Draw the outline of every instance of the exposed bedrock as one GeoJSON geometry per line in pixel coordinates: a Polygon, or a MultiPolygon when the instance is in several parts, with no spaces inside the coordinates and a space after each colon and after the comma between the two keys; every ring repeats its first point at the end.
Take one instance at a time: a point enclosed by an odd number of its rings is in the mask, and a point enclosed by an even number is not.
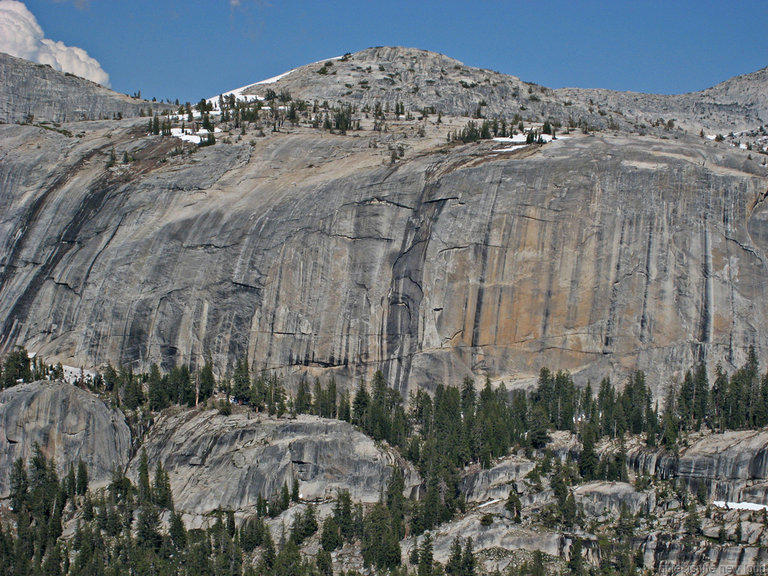
{"type": "MultiPolygon", "coordinates": [[[[274,419],[250,413],[221,416],[216,411],[184,412],[160,416],[143,444],[151,470],[160,462],[168,472],[176,508],[188,514],[206,514],[220,508],[241,511],[254,510],[259,493],[267,500],[278,495],[284,484],[291,490],[294,481],[298,481],[301,497],[310,500],[335,498],[340,490],[348,490],[354,502],[378,502],[395,465],[403,470],[407,496],[420,485],[421,481],[415,470],[390,451],[377,446],[374,441],[344,422],[300,415],[297,419],[274,419]]],[[[139,458],[139,454],[129,464],[129,477],[137,480],[139,458]]]]}
{"type": "Polygon", "coordinates": [[[92,488],[104,487],[111,479],[113,469],[122,469],[129,459],[131,446],[131,433],[122,413],[106,406],[100,399],[77,387],[61,382],[37,382],[15,386],[0,392],[0,499],[10,495],[10,479],[13,462],[20,457],[28,464],[37,444],[46,457],[55,459],[59,477],[63,477],[72,465],[77,466],[79,459],[87,465],[90,484],[92,488]]]}
{"type": "Polygon", "coordinates": [[[333,136],[310,131],[277,135],[246,145],[219,145],[158,163],[171,141],[143,137],[140,126],[124,122],[110,137],[96,131],[79,140],[16,125],[0,127],[2,218],[0,222],[0,320],[6,349],[17,343],[68,364],[128,363],[141,370],[154,361],[169,367],[179,362],[198,364],[209,353],[221,374],[247,353],[254,369],[277,370],[292,382],[305,375],[332,375],[345,387],[382,368],[390,384],[405,394],[419,384],[430,388],[440,382],[459,383],[468,373],[497,380],[531,382],[541,366],[571,370],[579,383],[611,375],[618,380],[635,368],[645,369],[657,396],[681,368],[700,360],[729,367],[742,363],[751,344],[762,354],[768,345],[765,250],[768,245],[768,212],[763,201],[768,185],[763,166],[699,138],[681,142],[638,137],[577,135],[515,152],[494,153],[498,143],[459,145],[424,152],[389,167],[363,137],[333,136]],[[104,163],[112,147],[130,149],[138,162],[105,171],[104,163]]]}
{"type": "Polygon", "coordinates": [[[637,472],[664,478],[680,478],[695,494],[700,484],[704,484],[709,498],[713,500],[754,503],[768,505],[768,430],[755,431],[734,431],[721,434],[710,434],[698,439],[691,439],[690,445],[680,450],[679,456],[663,452],[638,449],[628,451],[628,466],[637,472]]]}
{"type": "Polygon", "coordinates": [[[139,116],[141,110],[148,114],[152,109],[158,111],[171,106],[130,97],[112,91],[102,86],[76,76],[59,72],[47,65],[38,64],[0,52],[0,123],[69,122],[139,116]]]}

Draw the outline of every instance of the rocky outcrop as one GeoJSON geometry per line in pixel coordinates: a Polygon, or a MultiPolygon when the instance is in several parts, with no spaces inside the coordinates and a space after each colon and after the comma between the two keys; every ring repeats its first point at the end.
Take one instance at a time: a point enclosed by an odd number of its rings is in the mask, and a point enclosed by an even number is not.
{"type": "Polygon", "coordinates": [[[618,517],[623,505],[631,515],[652,513],[656,505],[655,495],[653,491],[643,492],[637,490],[631,484],[624,482],[605,482],[601,481],[582,484],[573,490],[574,497],[577,504],[587,516],[605,520],[606,516],[618,517]]]}
{"type": "MultiPolygon", "coordinates": [[[[254,509],[259,494],[268,499],[279,494],[284,484],[290,489],[297,480],[302,499],[315,500],[335,497],[340,490],[348,490],[354,501],[371,503],[379,500],[394,466],[401,467],[405,474],[407,496],[421,484],[418,474],[390,451],[376,445],[371,439],[344,422],[308,416],[275,419],[246,412],[223,417],[215,411],[185,412],[163,415],[152,427],[142,447],[147,453],[151,470],[160,462],[168,472],[176,508],[188,514],[202,515],[218,509],[245,511],[254,509]]],[[[129,477],[137,478],[138,460],[138,456],[129,464],[129,477]]]]}
{"type": "Polygon", "coordinates": [[[672,121],[672,125],[683,126],[692,131],[703,130],[709,134],[739,132],[757,128],[768,124],[768,68],[764,68],[755,72],[729,79],[715,86],[699,92],[676,95],[660,95],[593,89],[568,88],[554,91],[559,97],[593,105],[607,114],[621,115],[629,119],[633,118],[648,125],[672,121]]]}
{"type": "Polygon", "coordinates": [[[535,463],[531,460],[514,456],[504,459],[492,468],[473,471],[465,475],[462,481],[461,490],[464,494],[467,502],[483,502],[494,499],[506,499],[511,489],[516,487],[516,483],[522,481],[529,472],[535,467],[535,463]]]}
{"type": "Polygon", "coordinates": [[[28,463],[37,444],[44,455],[55,460],[60,478],[81,459],[86,463],[91,487],[98,488],[109,482],[114,468],[121,469],[128,462],[131,445],[131,433],[121,413],[106,406],[100,399],[77,387],[61,382],[37,382],[15,386],[0,392],[0,499],[10,494],[10,475],[13,462],[20,457],[28,463]]]}
{"type": "MultiPolygon", "coordinates": [[[[566,553],[570,545],[571,538],[556,532],[528,526],[522,526],[513,522],[503,507],[503,503],[497,503],[474,511],[432,531],[435,560],[444,563],[448,560],[452,543],[457,536],[463,541],[471,536],[475,551],[494,549],[502,551],[506,561],[500,560],[499,568],[504,568],[514,553],[524,550],[529,551],[540,551],[552,556],[558,557],[566,553]],[[493,518],[489,526],[482,523],[480,518],[487,515],[493,518]]],[[[406,552],[413,545],[413,541],[409,541],[402,547],[406,552]]]]}
{"type": "Polygon", "coordinates": [[[638,449],[628,451],[629,467],[639,473],[652,475],[663,479],[678,478],[684,482],[692,492],[696,493],[700,484],[704,484],[709,499],[736,502],[749,502],[768,505],[768,430],[755,431],[731,431],[720,434],[708,434],[699,438],[691,437],[689,446],[680,450],[679,456],[661,451],[638,449]]]}
{"type": "Polygon", "coordinates": [[[57,123],[139,116],[141,110],[148,114],[151,110],[159,111],[170,107],[166,105],[133,98],[117,93],[83,78],[57,71],[46,65],[38,64],[14,57],[0,52],[0,123],[15,123],[20,122],[35,123],[45,121],[57,123]]]}

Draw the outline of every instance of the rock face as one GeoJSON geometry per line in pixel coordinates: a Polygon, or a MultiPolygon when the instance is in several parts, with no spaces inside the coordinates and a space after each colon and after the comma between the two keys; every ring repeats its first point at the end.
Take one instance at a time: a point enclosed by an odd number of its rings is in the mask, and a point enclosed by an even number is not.
{"type": "MultiPolygon", "coordinates": [[[[76,141],[22,127],[5,127],[2,142],[6,156],[0,167],[8,218],[1,225],[0,311],[5,347],[21,342],[47,357],[65,358],[69,364],[198,362],[207,351],[222,368],[247,352],[257,369],[280,369],[289,376],[330,371],[348,385],[380,368],[401,392],[440,380],[458,383],[467,373],[509,379],[534,377],[542,365],[572,370],[582,381],[644,368],[656,385],[668,382],[672,371],[700,359],[738,366],[751,343],[761,352],[768,346],[768,309],[764,308],[768,219],[763,200],[768,184],[764,168],[736,153],[688,140],[684,154],[677,142],[621,137],[576,137],[516,153],[494,153],[492,144],[455,146],[418,156],[394,167],[384,166],[363,138],[287,133],[250,146],[223,145],[199,151],[193,160],[134,167],[123,175],[106,172],[101,163],[115,141],[95,135],[76,141]],[[39,142],[33,156],[20,151],[39,142]]],[[[138,155],[151,155],[162,142],[146,138],[130,144],[138,155]]]]}
{"type": "MultiPolygon", "coordinates": [[[[279,494],[285,482],[290,489],[297,478],[302,499],[312,500],[335,497],[339,490],[348,490],[353,501],[376,503],[385,489],[394,465],[404,468],[407,495],[421,483],[418,474],[388,451],[376,446],[372,440],[346,423],[302,415],[295,419],[271,419],[244,412],[224,417],[213,411],[202,412],[186,412],[161,417],[152,428],[144,444],[151,470],[159,461],[169,473],[176,508],[188,514],[206,514],[219,508],[242,511],[254,508],[259,494],[268,499],[279,494]]],[[[138,456],[129,464],[129,477],[138,478],[138,456]]]]}
{"type": "Polygon", "coordinates": [[[463,480],[461,489],[465,496],[467,502],[483,502],[494,499],[506,499],[512,487],[522,480],[534,468],[535,464],[532,460],[513,456],[505,459],[492,468],[478,470],[467,474],[463,480]]]}
{"type": "MultiPolygon", "coordinates": [[[[578,383],[610,376],[619,381],[632,369],[646,369],[657,397],[679,370],[699,361],[731,367],[742,363],[751,344],[761,356],[768,347],[766,276],[768,170],[744,151],[674,132],[665,139],[618,134],[571,137],[512,151],[503,143],[445,144],[445,124],[424,123],[425,138],[408,124],[384,134],[367,128],[343,137],[307,127],[284,126],[282,132],[238,142],[238,135],[192,154],[176,154],[179,140],[145,136],[143,120],[88,124],[79,138],[28,126],[0,126],[0,349],[22,344],[48,358],[72,365],[128,364],[145,370],[153,360],[168,368],[182,362],[198,366],[209,353],[221,375],[247,354],[254,369],[277,371],[291,383],[307,376],[334,375],[347,388],[381,368],[389,384],[402,392],[442,382],[458,384],[468,374],[509,382],[531,382],[541,366],[572,370],[578,383]],[[106,167],[112,149],[120,159],[127,152],[136,162],[106,167]],[[389,146],[403,148],[403,158],[391,163],[389,146]]],[[[377,68],[410,54],[384,50],[358,54],[343,65],[377,68]]],[[[432,54],[413,65],[416,72],[451,66],[432,54]]]]}
{"type": "Polygon", "coordinates": [[[692,442],[688,447],[681,450],[679,457],[661,452],[642,450],[633,450],[628,453],[630,467],[639,472],[663,478],[681,478],[694,494],[702,482],[705,486],[708,497],[712,500],[739,502],[749,502],[768,505],[768,431],[733,431],[720,434],[710,434],[692,442]]]}
{"type": "Polygon", "coordinates": [[[90,486],[96,488],[104,485],[110,481],[113,468],[122,469],[128,461],[131,444],[131,435],[122,413],[107,407],[100,399],[83,390],[62,382],[38,382],[16,386],[0,392],[0,498],[6,498],[10,492],[10,474],[13,462],[20,457],[27,463],[33,453],[34,445],[38,444],[46,457],[55,459],[60,477],[67,472],[71,464],[76,465],[81,458],[88,467],[90,486]]]}
{"type": "Polygon", "coordinates": [[[629,119],[634,118],[650,123],[662,118],[695,131],[701,129],[715,133],[739,132],[768,124],[768,67],[755,72],[732,78],[703,91],[678,95],[655,95],[595,89],[562,89],[554,91],[560,98],[576,100],[583,103],[591,101],[597,108],[629,119]]]}
{"type": "Polygon", "coordinates": [[[37,64],[0,52],[0,123],[33,122],[47,121],[52,122],[68,122],[138,116],[141,109],[148,113],[150,109],[161,110],[168,106],[127,97],[82,78],[56,71],[49,66],[37,64]]]}
{"type": "Polygon", "coordinates": [[[631,484],[623,482],[605,482],[601,481],[588,483],[578,486],[573,492],[576,503],[581,507],[586,515],[597,518],[608,515],[615,517],[619,515],[622,505],[626,506],[629,513],[633,515],[653,513],[656,503],[655,496],[652,491],[646,492],[637,491],[631,484]]]}

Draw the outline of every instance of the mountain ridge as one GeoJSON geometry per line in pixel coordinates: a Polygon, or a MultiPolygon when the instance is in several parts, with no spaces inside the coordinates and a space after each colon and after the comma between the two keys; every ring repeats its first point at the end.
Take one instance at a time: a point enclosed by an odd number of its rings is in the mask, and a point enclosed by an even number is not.
{"type": "Polygon", "coordinates": [[[432,108],[445,114],[471,116],[480,114],[489,118],[519,114],[525,119],[542,121],[548,117],[565,124],[570,120],[600,128],[619,128],[625,131],[650,132],[660,119],[670,120],[694,133],[702,130],[712,133],[742,131],[759,128],[768,122],[768,68],[728,79],[704,90],[677,95],[651,94],[600,89],[572,88],[550,89],[514,76],[486,69],[469,67],[458,60],[428,50],[400,47],[376,47],[299,67],[276,76],[274,82],[261,81],[244,87],[240,92],[244,96],[263,97],[268,90],[288,90],[298,98],[344,102],[370,107],[377,101],[401,101],[412,111],[432,108]]]}
{"type": "Polygon", "coordinates": [[[171,108],[166,104],[132,98],[80,77],[57,71],[48,65],[38,64],[0,52],[0,123],[69,122],[110,119],[139,116],[143,111],[150,115],[152,110],[161,111],[171,108]]]}

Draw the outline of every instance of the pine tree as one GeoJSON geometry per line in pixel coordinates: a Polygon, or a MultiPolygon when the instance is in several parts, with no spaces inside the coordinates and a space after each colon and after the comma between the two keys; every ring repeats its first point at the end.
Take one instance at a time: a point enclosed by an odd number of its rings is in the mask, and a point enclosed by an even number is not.
{"type": "Polygon", "coordinates": [[[704,364],[700,364],[695,368],[694,379],[693,417],[695,420],[695,430],[700,429],[702,423],[706,417],[709,403],[709,382],[707,376],[706,367],[704,364]]]}
{"type": "Polygon", "coordinates": [[[171,517],[169,532],[172,542],[177,550],[182,550],[186,548],[187,544],[187,536],[185,527],[180,513],[174,512],[171,517]]]}
{"type": "Polygon", "coordinates": [[[321,533],[321,545],[323,549],[328,552],[331,552],[341,546],[343,543],[339,526],[334,516],[330,515],[324,520],[321,533]]]}
{"type": "Polygon", "coordinates": [[[462,554],[461,565],[461,572],[462,576],[475,576],[476,570],[476,561],[473,550],[473,541],[471,537],[467,537],[462,554]]]}
{"type": "Polygon", "coordinates": [[[359,425],[365,429],[368,418],[368,414],[370,402],[370,395],[369,395],[364,381],[361,380],[355,394],[352,406],[351,422],[359,425]]]}
{"type": "Polygon", "coordinates": [[[583,448],[579,460],[579,471],[583,479],[588,482],[594,479],[597,471],[598,458],[595,451],[596,435],[596,425],[590,420],[583,426],[582,440],[583,448]]]}
{"type": "Polygon", "coordinates": [[[161,410],[167,407],[169,401],[166,391],[166,386],[163,385],[163,379],[156,363],[151,363],[148,381],[148,397],[150,410],[157,411],[161,410]]]}
{"type": "Polygon", "coordinates": [[[520,499],[515,488],[511,487],[508,497],[505,504],[505,507],[509,513],[513,516],[513,521],[517,523],[521,523],[521,513],[522,507],[520,499]]]}
{"type": "Polygon", "coordinates": [[[582,576],[584,572],[582,554],[582,544],[581,539],[575,538],[570,549],[569,558],[567,566],[569,576],[582,576]]]}
{"type": "Polygon", "coordinates": [[[151,492],[149,476],[149,472],[148,457],[145,449],[143,447],[140,454],[138,489],[138,500],[139,504],[150,501],[151,499],[151,492]]]}
{"type": "Polygon", "coordinates": [[[232,392],[235,402],[242,404],[248,402],[251,396],[251,390],[250,375],[247,356],[238,360],[233,377],[233,387],[232,392]]]}
{"type": "MultiPolygon", "coordinates": [[[[299,383],[295,401],[294,404],[294,408],[297,414],[308,413],[312,405],[312,396],[309,389],[309,385],[304,378],[299,383]]],[[[317,381],[317,385],[319,385],[319,381],[317,381]]]]}
{"type": "Polygon", "coordinates": [[[216,383],[213,371],[213,364],[210,357],[206,356],[204,364],[198,375],[197,380],[198,385],[197,394],[199,402],[204,402],[213,395],[216,383]]]}
{"type": "Polygon", "coordinates": [[[418,561],[417,576],[433,576],[434,572],[433,545],[431,534],[427,533],[422,541],[418,554],[418,561]]]}
{"type": "Polygon", "coordinates": [[[157,507],[164,509],[173,510],[173,500],[169,477],[168,473],[163,467],[161,463],[158,463],[155,472],[154,481],[152,489],[152,500],[157,507]]]}
{"type": "Polygon", "coordinates": [[[460,537],[456,536],[451,545],[449,558],[445,566],[445,570],[446,576],[462,576],[462,549],[460,537]]]}

